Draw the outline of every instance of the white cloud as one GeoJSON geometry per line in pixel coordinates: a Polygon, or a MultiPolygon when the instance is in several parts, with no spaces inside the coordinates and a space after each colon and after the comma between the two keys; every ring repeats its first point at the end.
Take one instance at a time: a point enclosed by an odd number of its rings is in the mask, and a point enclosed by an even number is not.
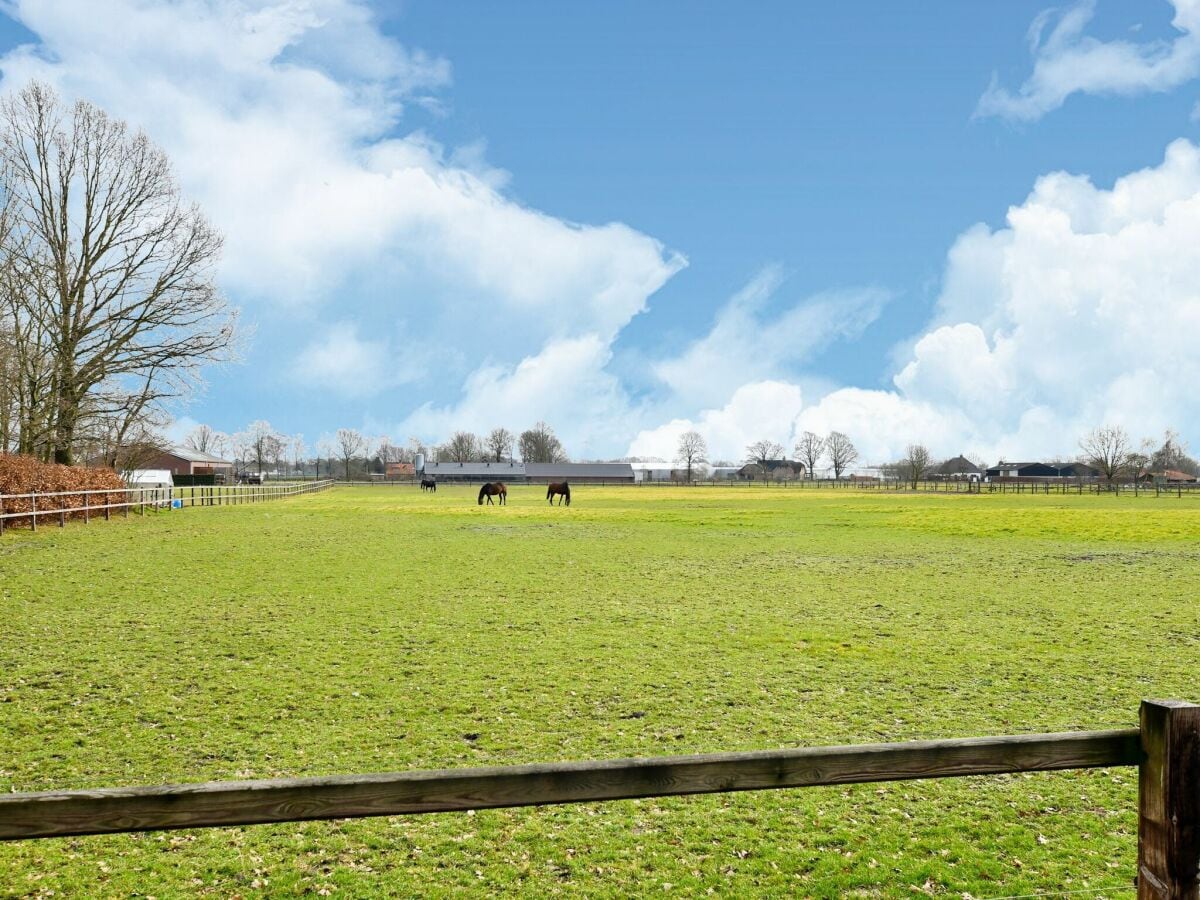
{"type": "Polygon", "coordinates": [[[1095,0],[1081,0],[1060,14],[1056,23],[1049,27],[1055,11],[1042,12],[1031,25],[1029,36],[1034,71],[1015,93],[1000,85],[996,76],[979,101],[976,113],[981,116],[997,116],[1014,120],[1035,120],[1062,105],[1074,92],[1128,96],[1173,89],[1200,76],[1200,0],[1169,0],[1174,9],[1172,25],[1180,34],[1171,41],[1130,42],[1122,40],[1100,41],[1083,33],[1094,13],[1095,0]]]}
{"type": "Polygon", "coordinates": [[[328,388],[348,397],[372,396],[387,388],[413,381],[418,377],[417,360],[396,354],[385,339],[364,339],[359,336],[357,326],[351,322],[339,322],[330,327],[300,351],[291,369],[290,376],[297,383],[311,387],[328,388]]]}
{"type": "MultiPolygon", "coordinates": [[[[358,0],[180,0],[155,4],[133,0],[15,0],[5,8],[38,36],[39,45],[16,49],[0,58],[6,91],[35,76],[55,84],[67,97],[83,97],[146,129],[170,154],[185,187],[227,236],[221,283],[239,300],[290,316],[344,323],[327,340],[346,339],[346,328],[385,328],[394,353],[412,355],[402,338],[450,348],[428,391],[462,379],[486,357],[509,366],[552,341],[594,334],[609,342],[686,261],[653,239],[619,223],[579,225],[519,204],[504,193],[508,175],[485,162],[481,144],[448,151],[420,131],[403,132],[405,108],[429,104],[451,79],[449,62],[403,46],[382,33],[366,5],[358,0]]],[[[338,362],[337,346],[294,350],[294,369],[315,362],[348,387],[373,363],[371,341],[364,361],[338,362]]]]}
{"type": "Polygon", "coordinates": [[[427,440],[440,440],[459,429],[485,433],[498,426],[522,429],[541,419],[550,423],[570,454],[579,459],[609,454],[630,432],[630,401],[617,379],[604,370],[611,358],[609,342],[596,334],[582,337],[551,341],[538,353],[525,358],[514,366],[488,365],[473,372],[463,386],[461,401],[448,406],[423,405],[394,427],[389,433],[419,436],[427,440]]]}
{"type": "Polygon", "coordinates": [[[657,427],[640,431],[629,445],[628,455],[674,460],[680,435],[687,430],[697,430],[706,438],[711,459],[741,460],[746,454],[746,447],[757,440],[764,439],[779,442],[789,454],[796,439],[796,421],[803,407],[803,393],[798,385],[777,381],[764,381],[745,384],[735,390],[728,403],[718,408],[706,409],[694,418],[677,418],[657,427]]]}
{"type": "Polygon", "coordinates": [[[980,224],[965,231],[950,249],[938,309],[927,331],[917,338],[893,378],[892,390],[836,389],[799,409],[800,388],[786,383],[742,388],[728,405],[642,431],[630,445],[630,453],[671,457],[679,432],[696,426],[720,455],[739,455],[745,438],[770,437],[788,446],[799,431],[842,431],[851,436],[867,462],[895,460],[907,444],[921,441],[942,457],[965,452],[990,458],[1070,456],[1078,452],[1078,437],[1099,424],[1120,423],[1136,436],[1154,437],[1173,426],[1194,444],[1200,440],[1200,356],[1194,338],[1200,331],[1200,257],[1193,249],[1200,227],[1200,148],[1182,139],[1170,144],[1160,165],[1126,175],[1105,189],[1082,177],[1059,172],[1040,178],[1025,201],[1009,210],[1006,226],[994,231],[980,224]],[[762,390],[765,402],[751,402],[750,389],[762,390]]]}
{"type": "Polygon", "coordinates": [[[715,406],[730,397],[731,386],[785,375],[833,341],[857,337],[877,316],[890,295],[878,288],[826,292],[810,298],[771,318],[763,310],[783,281],[779,266],[768,266],[722,308],[708,334],[691,344],[681,355],[655,363],[653,373],[670,387],[675,397],[691,406],[715,406]]]}

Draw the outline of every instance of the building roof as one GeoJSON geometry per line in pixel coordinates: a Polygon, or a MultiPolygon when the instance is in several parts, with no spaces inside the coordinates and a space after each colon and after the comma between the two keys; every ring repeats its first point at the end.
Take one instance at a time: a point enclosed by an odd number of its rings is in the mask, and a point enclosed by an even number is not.
{"type": "Polygon", "coordinates": [[[482,477],[497,479],[523,477],[526,473],[524,463],[505,461],[499,462],[481,461],[425,463],[424,472],[426,476],[461,477],[482,477]]]}
{"type": "Polygon", "coordinates": [[[635,476],[631,463],[527,463],[525,467],[526,475],[532,477],[592,478],[624,478],[631,479],[635,476]]]}
{"type": "Polygon", "coordinates": [[[172,446],[161,451],[166,454],[177,457],[186,461],[197,463],[214,463],[228,465],[232,465],[232,462],[207,453],[180,446],[172,446]]]}
{"type": "Polygon", "coordinates": [[[943,462],[933,470],[937,474],[981,474],[981,469],[969,460],[964,455],[960,455],[943,462]]]}

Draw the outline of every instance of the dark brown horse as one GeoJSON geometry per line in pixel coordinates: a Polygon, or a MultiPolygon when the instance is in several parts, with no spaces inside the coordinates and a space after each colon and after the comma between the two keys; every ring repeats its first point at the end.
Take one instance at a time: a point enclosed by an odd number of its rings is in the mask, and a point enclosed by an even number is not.
{"type": "Polygon", "coordinates": [[[492,496],[498,497],[499,505],[506,505],[507,490],[505,484],[498,482],[494,483],[486,483],[481,486],[478,497],[478,504],[483,505],[485,496],[489,505],[493,504],[492,496]]]}
{"type": "Polygon", "coordinates": [[[437,483],[435,479],[431,478],[422,478],[420,484],[422,491],[427,491],[436,492],[437,488],[437,483]]]}
{"type": "Polygon", "coordinates": [[[565,499],[566,505],[570,506],[571,500],[571,493],[569,483],[565,481],[560,483],[549,483],[547,489],[546,497],[551,506],[553,503],[553,499],[554,495],[560,495],[559,500],[560,507],[565,499]]]}

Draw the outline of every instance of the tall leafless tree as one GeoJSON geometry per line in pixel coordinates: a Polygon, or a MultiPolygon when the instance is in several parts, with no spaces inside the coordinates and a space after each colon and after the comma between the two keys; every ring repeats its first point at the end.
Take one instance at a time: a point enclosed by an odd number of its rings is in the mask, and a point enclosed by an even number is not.
{"type": "Polygon", "coordinates": [[[830,464],[834,470],[835,479],[840,479],[844,471],[854,464],[859,457],[858,451],[848,436],[841,432],[833,431],[825,439],[825,448],[830,464]]]}
{"type": "Polygon", "coordinates": [[[1132,441],[1126,431],[1121,426],[1103,426],[1092,430],[1080,440],[1080,447],[1088,464],[1099,471],[1109,485],[1119,476],[1125,474],[1132,464],[1135,451],[1132,441]]]}
{"type": "Polygon", "coordinates": [[[707,462],[708,449],[704,437],[698,432],[694,430],[688,430],[681,435],[678,443],[676,461],[685,465],[687,482],[691,483],[693,479],[693,470],[697,464],[707,462]]]}
{"type": "Polygon", "coordinates": [[[497,427],[490,432],[485,441],[485,449],[490,460],[500,462],[511,458],[515,441],[513,434],[503,427],[497,427]]]}
{"type": "Polygon", "coordinates": [[[155,404],[189,390],[201,365],[228,358],[236,336],[236,317],[219,294],[212,279],[223,241],[196,206],[184,202],[165,154],[148,139],[86,101],[67,108],[49,86],[35,82],[0,102],[0,160],[4,207],[10,219],[4,247],[9,315],[32,349],[27,359],[41,358],[37,378],[28,381],[27,420],[42,453],[59,462],[71,463],[76,437],[90,410],[89,399],[102,385],[111,397],[128,388],[155,404]]]}
{"type": "Polygon", "coordinates": [[[818,435],[810,431],[804,431],[794,449],[795,456],[799,461],[804,462],[808,478],[814,478],[816,468],[825,451],[825,440],[818,435]]]}
{"type": "Polygon", "coordinates": [[[185,440],[185,446],[198,452],[216,456],[229,452],[229,438],[224,433],[217,431],[207,424],[200,424],[189,433],[185,440]]]}
{"type": "Polygon", "coordinates": [[[522,432],[518,440],[518,448],[523,461],[527,463],[553,463],[566,461],[567,455],[560,441],[549,426],[543,421],[539,421],[533,427],[522,432]]]}
{"type": "Polygon", "coordinates": [[[459,431],[454,433],[448,441],[440,447],[438,451],[439,461],[461,463],[479,460],[483,454],[481,443],[476,435],[467,431],[459,431]]]}
{"type": "Polygon", "coordinates": [[[364,436],[358,431],[354,429],[338,429],[335,439],[337,452],[343,462],[345,477],[348,482],[350,475],[350,465],[352,460],[362,455],[365,451],[367,445],[364,436]]]}
{"type": "Polygon", "coordinates": [[[909,444],[906,449],[904,456],[898,465],[898,472],[902,480],[909,484],[915,490],[918,486],[920,481],[928,472],[932,465],[932,457],[928,448],[922,444],[909,444]]]}

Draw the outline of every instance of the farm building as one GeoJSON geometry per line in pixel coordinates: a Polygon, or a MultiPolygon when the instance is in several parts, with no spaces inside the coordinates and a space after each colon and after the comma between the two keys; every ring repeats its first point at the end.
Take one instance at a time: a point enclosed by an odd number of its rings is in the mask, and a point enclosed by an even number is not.
{"type": "Polygon", "coordinates": [[[413,463],[409,462],[395,462],[386,464],[385,478],[412,478],[415,474],[415,468],[413,463]]]}
{"type": "Polygon", "coordinates": [[[744,480],[764,480],[777,481],[792,480],[804,477],[805,468],[804,464],[798,461],[783,459],[781,460],[766,460],[765,463],[755,462],[744,465],[738,471],[738,477],[744,480]]]}
{"type": "Polygon", "coordinates": [[[635,462],[629,464],[634,474],[636,482],[657,482],[674,480],[677,469],[673,463],[658,461],[651,462],[635,462]]]}
{"type": "Polygon", "coordinates": [[[1059,467],[1045,463],[1035,462],[1009,462],[1001,461],[995,466],[988,469],[986,473],[988,477],[1011,478],[1054,478],[1061,477],[1059,467]]]}
{"type": "Polygon", "coordinates": [[[1098,470],[1084,463],[1076,462],[1062,464],[1056,463],[1028,462],[1007,462],[1001,461],[995,466],[988,469],[986,473],[989,478],[1095,478],[1099,476],[1098,470]]]}
{"type": "Polygon", "coordinates": [[[424,477],[436,479],[441,482],[497,482],[518,483],[526,481],[526,468],[523,463],[508,461],[495,462],[489,461],[475,461],[473,462],[449,462],[425,463],[422,473],[424,477]]]}
{"type": "Polygon", "coordinates": [[[965,480],[976,481],[983,477],[983,470],[964,456],[959,455],[942,463],[931,470],[930,477],[943,480],[965,480]]]}
{"type": "Polygon", "coordinates": [[[232,476],[235,463],[210,454],[182,447],[171,447],[144,461],[144,469],[167,469],[174,475],[210,475],[221,474],[232,476]]]}
{"type": "Polygon", "coordinates": [[[611,484],[634,483],[635,475],[630,463],[527,463],[525,467],[526,478],[531,483],[541,483],[571,481],[611,484]]]}
{"type": "Polygon", "coordinates": [[[1170,484],[1192,484],[1200,481],[1196,476],[1177,470],[1162,470],[1164,471],[1152,472],[1143,474],[1139,480],[1149,483],[1170,484]]]}
{"type": "Polygon", "coordinates": [[[464,482],[547,483],[553,481],[573,481],[597,483],[634,483],[634,471],[629,463],[524,463],[512,461],[493,462],[483,461],[479,462],[452,462],[426,463],[422,475],[443,482],[464,482]]]}

